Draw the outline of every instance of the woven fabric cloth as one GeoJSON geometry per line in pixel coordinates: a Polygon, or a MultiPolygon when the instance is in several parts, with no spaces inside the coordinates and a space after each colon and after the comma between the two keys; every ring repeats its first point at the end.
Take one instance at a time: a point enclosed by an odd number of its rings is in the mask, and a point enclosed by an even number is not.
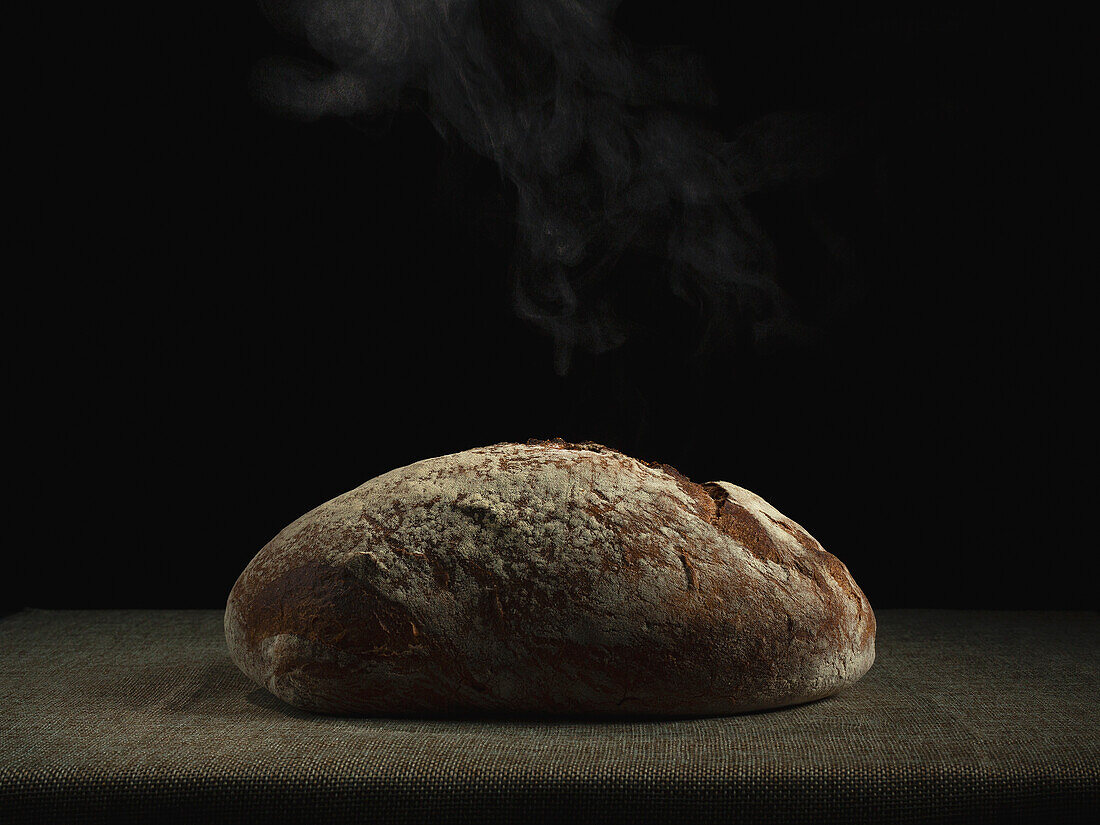
{"type": "Polygon", "coordinates": [[[802,706],[739,716],[661,721],[586,722],[525,719],[424,720],[317,716],[294,710],[247,680],[228,659],[220,611],[30,611],[0,620],[0,821],[371,822],[673,822],[710,823],[1026,821],[1085,822],[1100,814],[1100,733],[1095,702],[1100,694],[1100,616],[1094,613],[880,610],[877,662],[859,683],[835,697],[802,706]]]}

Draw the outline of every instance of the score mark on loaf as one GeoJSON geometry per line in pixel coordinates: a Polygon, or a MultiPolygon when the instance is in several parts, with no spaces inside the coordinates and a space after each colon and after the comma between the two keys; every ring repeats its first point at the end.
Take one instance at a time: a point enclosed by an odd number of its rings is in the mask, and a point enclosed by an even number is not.
{"type": "Polygon", "coordinates": [[[719,715],[802,703],[830,695],[860,678],[873,664],[876,623],[871,607],[845,566],[795,523],[755,494],[727,482],[696,484],[667,465],[644,462],[595,443],[569,443],[557,440],[493,445],[417,462],[381,475],[305,514],[278,533],[249,563],[232,588],[225,613],[225,633],[232,659],[249,678],[286,702],[305,710],[342,714],[429,715],[475,712],[654,716],[719,715]]]}

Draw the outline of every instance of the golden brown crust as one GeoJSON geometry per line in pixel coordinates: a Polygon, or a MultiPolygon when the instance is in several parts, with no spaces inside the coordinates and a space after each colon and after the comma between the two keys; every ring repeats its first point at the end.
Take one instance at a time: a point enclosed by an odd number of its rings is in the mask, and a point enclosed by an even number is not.
{"type": "Polygon", "coordinates": [[[281,531],[250,563],[231,592],[226,615],[227,641],[243,672],[294,705],[327,712],[417,714],[459,711],[540,712],[580,715],[625,713],[655,716],[727,713],[805,701],[824,696],[859,678],[873,662],[875,624],[870,606],[844,566],[805,531],[758,497],[725,481],[698,485],[668,465],[636,460],[602,444],[556,440],[493,445],[420,462],[385,474],[315,509],[281,531]]]}

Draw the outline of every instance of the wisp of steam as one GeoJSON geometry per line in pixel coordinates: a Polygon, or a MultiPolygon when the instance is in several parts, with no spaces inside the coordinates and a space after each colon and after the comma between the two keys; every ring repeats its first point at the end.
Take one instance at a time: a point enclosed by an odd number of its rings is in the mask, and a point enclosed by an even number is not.
{"type": "Polygon", "coordinates": [[[621,271],[626,253],[660,261],[671,291],[700,314],[702,343],[725,336],[737,325],[755,342],[791,324],[788,304],[775,280],[771,247],[743,204],[746,195],[775,176],[745,139],[727,141],[691,113],[715,104],[714,94],[696,59],[666,50],[642,56],[615,29],[611,20],[619,0],[260,0],[275,25],[304,37],[329,65],[272,60],[257,69],[259,93],[277,109],[303,117],[378,114],[414,103],[446,138],[455,137],[499,166],[504,181],[515,188],[518,230],[513,275],[515,311],[554,337],[556,372],[565,375],[575,348],[601,353],[623,344],[630,329],[616,310],[616,294],[631,287],[630,273],[621,271]]]}

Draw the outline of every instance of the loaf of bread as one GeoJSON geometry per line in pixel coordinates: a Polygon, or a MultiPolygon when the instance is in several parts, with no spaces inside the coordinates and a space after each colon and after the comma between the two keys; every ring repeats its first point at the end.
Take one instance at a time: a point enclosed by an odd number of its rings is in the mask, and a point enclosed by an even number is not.
{"type": "Polygon", "coordinates": [[[249,678],[292,706],[325,713],[444,716],[471,712],[569,715],[575,717],[719,715],[789,705],[825,697],[858,680],[872,665],[876,624],[872,608],[844,565],[798,525],[758,496],[728,482],[696,484],[669,466],[638,460],[598,444],[549,441],[498,444],[429,459],[388,472],[310,511],[279,532],[248,564],[229,593],[224,628],[232,659],[249,678]]]}

